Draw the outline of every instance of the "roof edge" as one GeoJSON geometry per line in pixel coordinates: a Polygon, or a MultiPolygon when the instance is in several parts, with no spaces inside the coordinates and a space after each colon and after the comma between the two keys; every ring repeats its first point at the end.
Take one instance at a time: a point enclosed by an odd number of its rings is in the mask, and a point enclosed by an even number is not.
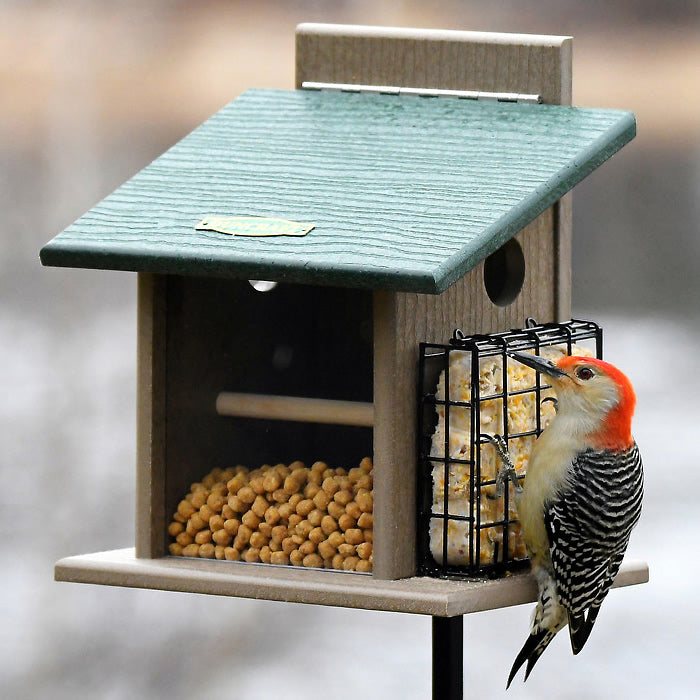
{"type": "Polygon", "coordinates": [[[435,273],[431,271],[407,273],[403,271],[357,269],[353,266],[341,265],[336,262],[329,266],[317,265],[278,264],[272,274],[268,266],[247,261],[236,261],[226,257],[215,256],[199,259],[197,266],[192,266],[189,260],[175,254],[165,256],[161,250],[156,250],[149,254],[141,248],[132,250],[126,245],[117,250],[111,249],[107,251],[97,243],[92,248],[83,244],[76,250],[69,242],[53,239],[40,250],[39,256],[42,266],[82,269],[91,269],[204,277],[213,277],[235,280],[264,279],[281,283],[307,284],[321,286],[439,295],[441,291],[435,273]]]}

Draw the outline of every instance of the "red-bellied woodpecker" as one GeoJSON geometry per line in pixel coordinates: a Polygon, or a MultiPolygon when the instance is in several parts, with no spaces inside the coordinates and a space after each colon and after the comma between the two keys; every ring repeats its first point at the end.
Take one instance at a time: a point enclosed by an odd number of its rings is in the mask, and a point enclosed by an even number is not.
{"type": "MultiPolygon", "coordinates": [[[[517,509],[539,594],[529,636],[514,663],[508,679],[508,687],[519,669],[527,661],[525,680],[540,656],[559,630],[568,624],[572,651],[576,655],[587,641],[601,606],[621,565],[631,532],[640,517],[643,488],[643,472],[639,452],[631,434],[631,422],[635,404],[634,390],[626,376],[610,363],[583,357],[564,357],[555,363],[538,356],[512,351],[511,357],[545,375],[557,395],[557,415],[535,442],[521,493],[516,494],[517,509]]],[[[511,467],[502,470],[498,480],[513,476],[511,467]]]]}

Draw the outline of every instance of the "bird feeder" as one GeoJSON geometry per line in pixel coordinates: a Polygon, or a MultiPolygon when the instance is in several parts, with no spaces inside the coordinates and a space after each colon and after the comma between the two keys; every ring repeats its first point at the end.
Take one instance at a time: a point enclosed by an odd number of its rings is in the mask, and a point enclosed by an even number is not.
{"type": "MultiPolygon", "coordinates": [[[[570,107],[571,39],[565,38],[301,24],[297,32],[297,85],[295,90],[248,90],[161,156],[42,248],[43,264],[138,272],[138,403],[136,547],[66,558],[56,564],[56,579],[427,614],[442,617],[533,601],[536,587],[525,573],[496,580],[436,579],[418,565],[417,498],[417,381],[420,343],[444,343],[458,327],[466,334],[492,334],[523,327],[528,316],[546,324],[568,318],[570,299],[570,189],[635,136],[635,120],[629,112],[570,107]],[[323,462],[330,468],[354,468],[366,457],[373,459],[372,510],[372,567],[357,571],[171,555],[169,525],[188,489],[215,468],[323,462]]],[[[624,564],[616,585],[646,581],[645,564],[624,564]]]]}

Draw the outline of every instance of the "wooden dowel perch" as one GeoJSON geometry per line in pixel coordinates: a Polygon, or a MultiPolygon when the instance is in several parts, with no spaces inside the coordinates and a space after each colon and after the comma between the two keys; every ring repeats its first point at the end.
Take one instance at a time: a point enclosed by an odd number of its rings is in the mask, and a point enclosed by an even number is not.
{"type": "Polygon", "coordinates": [[[217,395],[216,406],[217,413],[222,416],[310,422],[353,426],[372,427],[374,423],[374,408],[373,403],[299,397],[222,392],[217,395]]]}

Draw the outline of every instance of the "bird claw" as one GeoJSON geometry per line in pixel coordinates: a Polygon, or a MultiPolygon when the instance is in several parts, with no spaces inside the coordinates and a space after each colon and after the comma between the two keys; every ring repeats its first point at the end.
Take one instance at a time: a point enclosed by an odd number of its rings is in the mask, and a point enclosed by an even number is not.
{"type": "Polygon", "coordinates": [[[558,400],[555,396],[550,396],[543,399],[542,398],[541,404],[543,404],[547,402],[551,402],[554,408],[556,414],[557,411],[558,413],[558,400]]]}
{"type": "Polygon", "coordinates": [[[496,477],[494,494],[487,497],[493,500],[501,498],[504,494],[507,480],[511,480],[515,492],[519,494],[522,490],[518,475],[509,455],[506,442],[501,435],[490,436],[486,435],[482,436],[489,441],[494,447],[498,455],[502,462],[501,466],[496,477]]]}

